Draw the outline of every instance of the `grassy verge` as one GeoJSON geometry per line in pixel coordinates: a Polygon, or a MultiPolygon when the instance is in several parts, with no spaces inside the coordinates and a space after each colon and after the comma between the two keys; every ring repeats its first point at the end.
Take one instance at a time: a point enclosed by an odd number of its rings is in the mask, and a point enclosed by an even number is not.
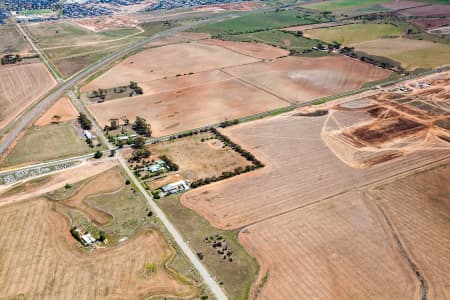
{"type": "Polygon", "coordinates": [[[213,227],[202,217],[193,211],[183,206],[179,200],[180,195],[173,195],[157,201],[158,205],[164,210],[170,220],[179,230],[194,251],[203,255],[203,262],[209,271],[223,287],[230,299],[247,299],[250,288],[258,271],[258,266],[256,260],[247,253],[247,252],[240,244],[237,237],[237,231],[225,231],[219,230],[213,227]],[[216,234],[220,235],[227,243],[233,252],[233,261],[225,260],[216,251],[212,246],[204,241],[205,237],[215,236],[216,234]]]}
{"type": "Polygon", "coordinates": [[[34,126],[28,130],[23,137],[19,138],[16,145],[1,163],[2,167],[34,162],[42,162],[54,159],[60,159],[68,157],[90,153],[94,151],[86,143],[79,135],[75,127],[75,121],[69,121],[58,124],[51,124],[38,127],[34,126]]]}

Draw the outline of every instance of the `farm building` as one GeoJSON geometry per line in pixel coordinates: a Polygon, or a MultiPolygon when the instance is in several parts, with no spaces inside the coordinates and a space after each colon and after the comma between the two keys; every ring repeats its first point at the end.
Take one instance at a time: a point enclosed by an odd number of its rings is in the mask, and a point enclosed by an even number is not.
{"type": "Polygon", "coordinates": [[[82,235],[81,238],[86,244],[90,246],[95,243],[96,239],[92,237],[93,236],[89,233],[82,235]]]}
{"type": "Polygon", "coordinates": [[[92,139],[92,133],[88,130],[84,130],[84,136],[88,139],[92,139]]]}
{"type": "Polygon", "coordinates": [[[169,194],[175,194],[189,189],[189,184],[187,180],[184,180],[172,183],[171,183],[162,187],[161,189],[166,195],[169,194]]]}

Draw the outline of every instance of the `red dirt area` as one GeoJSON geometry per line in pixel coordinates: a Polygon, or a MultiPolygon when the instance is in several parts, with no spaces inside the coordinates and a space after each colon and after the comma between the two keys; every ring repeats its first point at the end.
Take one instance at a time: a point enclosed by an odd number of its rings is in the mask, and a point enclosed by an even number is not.
{"type": "Polygon", "coordinates": [[[365,83],[383,79],[389,76],[392,72],[343,56],[329,56],[317,58],[297,57],[290,56],[285,58],[278,59],[273,62],[262,62],[229,68],[225,68],[225,72],[242,79],[255,85],[264,90],[269,91],[278,95],[290,102],[303,102],[346,91],[359,88],[365,83]]]}
{"type": "Polygon", "coordinates": [[[182,277],[174,275],[174,271],[165,266],[167,262],[174,254],[174,250],[170,247],[162,234],[156,230],[148,230],[115,247],[100,249],[90,253],[79,248],[79,244],[70,234],[70,223],[67,218],[53,209],[50,201],[40,199],[20,203],[0,208],[0,248],[2,267],[0,274],[0,294],[6,299],[21,298],[25,295],[45,299],[146,299],[153,295],[170,298],[194,298],[198,292],[196,287],[182,277]],[[154,265],[154,272],[148,272],[146,265],[154,265]]]}
{"type": "Polygon", "coordinates": [[[261,59],[273,59],[289,55],[289,51],[268,45],[262,43],[246,42],[225,41],[212,39],[203,41],[203,43],[213,45],[220,46],[228,49],[234,51],[238,52],[245,55],[261,59]]]}
{"type": "Polygon", "coordinates": [[[127,84],[131,81],[142,82],[148,82],[153,80],[184,75],[185,74],[202,72],[232,66],[259,61],[257,59],[242,55],[218,46],[208,45],[196,42],[190,43],[176,44],[146,49],[122,61],[118,64],[84,87],[82,91],[88,91],[100,88],[109,88],[127,84]]]}
{"type": "Polygon", "coordinates": [[[88,204],[87,202],[89,198],[98,195],[120,191],[124,185],[124,179],[116,168],[102,174],[87,182],[72,196],[61,203],[66,206],[72,208],[81,212],[87,216],[91,220],[97,224],[104,225],[111,221],[112,217],[111,215],[88,204]]]}
{"type": "Polygon", "coordinates": [[[450,299],[450,274],[445,266],[450,266],[450,253],[449,249],[450,241],[450,228],[449,224],[450,206],[450,161],[445,161],[440,166],[424,171],[415,173],[408,176],[377,187],[371,190],[370,194],[374,196],[371,200],[375,200],[384,211],[392,226],[405,248],[406,253],[417,267],[427,286],[427,299],[450,299]]]}
{"type": "Polygon", "coordinates": [[[417,16],[424,17],[428,16],[433,17],[445,17],[450,15],[450,5],[445,5],[433,4],[431,5],[403,10],[399,12],[401,15],[410,16],[417,16]]]}
{"type": "Polygon", "coordinates": [[[100,103],[91,104],[87,107],[102,127],[108,123],[110,119],[125,116],[132,121],[138,116],[146,118],[151,124],[154,136],[161,136],[186,130],[198,128],[203,126],[222,122],[227,119],[233,119],[270,110],[288,105],[278,98],[243,83],[235,79],[230,80],[219,81],[158,94],[138,96],[100,103]]]}
{"type": "Polygon", "coordinates": [[[254,2],[239,2],[237,3],[226,3],[222,4],[210,5],[194,7],[192,11],[201,11],[211,12],[232,11],[250,11],[256,8],[261,5],[254,2]]]}
{"type": "Polygon", "coordinates": [[[431,148],[416,152],[412,151],[398,158],[367,168],[353,168],[342,162],[322,139],[323,126],[329,115],[317,117],[311,116],[300,117],[287,115],[246,123],[224,129],[224,133],[232,140],[251,152],[267,166],[253,172],[199,188],[184,194],[181,199],[182,203],[203,215],[216,227],[227,229],[237,228],[293,210],[360,186],[436,161],[450,155],[450,148],[431,148]]]}
{"type": "Polygon", "coordinates": [[[428,3],[420,2],[416,1],[402,0],[395,0],[395,1],[379,4],[384,7],[392,10],[396,10],[410,8],[428,5],[428,3]]]}
{"type": "Polygon", "coordinates": [[[421,19],[411,20],[410,22],[417,26],[423,30],[430,30],[438,27],[445,26],[450,26],[450,18],[436,18],[434,19],[421,19]]]}
{"type": "Polygon", "coordinates": [[[43,63],[32,63],[34,64],[29,64],[6,66],[0,66],[0,129],[4,127],[12,120],[16,117],[37,99],[43,95],[54,86],[56,85],[56,82],[43,63]]]}
{"type": "Polygon", "coordinates": [[[121,28],[127,28],[137,26],[140,22],[136,19],[128,16],[122,15],[117,15],[113,16],[106,17],[96,18],[91,18],[79,19],[74,22],[78,25],[92,31],[97,32],[121,28]]]}
{"type": "Polygon", "coordinates": [[[299,299],[299,294],[301,299],[413,299],[419,297],[417,281],[397,249],[390,235],[385,229],[387,225],[380,216],[374,204],[363,199],[362,195],[356,192],[351,192],[250,226],[240,232],[239,239],[248,251],[255,256],[260,264],[260,271],[258,279],[252,290],[253,295],[258,295],[258,299],[299,299]],[[266,282],[261,288],[265,278],[266,282]]]}
{"type": "Polygon", "coordinates": [[[72,103],[67,97],[64,97],[59,100],[44,113],[35,123],[36,126],[42,126],[47,125],[53,123],[57,123],[76,119],[79,114],[75,107],[74,107],[72,103]]]}

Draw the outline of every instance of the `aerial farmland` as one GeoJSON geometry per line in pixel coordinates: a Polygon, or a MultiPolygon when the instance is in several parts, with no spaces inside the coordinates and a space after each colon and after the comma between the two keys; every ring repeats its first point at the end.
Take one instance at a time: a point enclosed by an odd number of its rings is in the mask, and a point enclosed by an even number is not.
{"type": "Polygon", "coordinates": [[[107,1],[38,1],[0,0],[0,299],[198,299],[202,300],[319,299],[449,299],[449,273],[450,161],[450,4],[444,0],[370,0],[228,1],[220,0],[192,1],[154,0],[107,1]]]}

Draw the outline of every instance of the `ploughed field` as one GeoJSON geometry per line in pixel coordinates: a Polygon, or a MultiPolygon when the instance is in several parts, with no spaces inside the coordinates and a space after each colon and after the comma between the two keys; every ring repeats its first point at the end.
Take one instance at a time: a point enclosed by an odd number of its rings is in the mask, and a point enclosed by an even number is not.
{"type": "Polygon", "coordinates": [[[0,256],[2,263],[0,290],[4,297],[39,297],[50,299],[73,297],[80,299],[134,299],[152,296],[192,298],[196,296],[198,292],[193,282],[170,267],[171,262],[176,255],[175,251],[167,242],[164,236],[155,226],[146,229],[141,226],[137,231],[129,232],[129,240],[105,247],[100,247],[90,252],[80,248],[79,244],[71,235],[69,231],[72,226],[84,226],[94,237],[97,233],[85,223],[79,224],[76,215],[68,210],[78,211],[87,219],[98,217],[86,208],[110,213],[117,222],[108,219],[106,228],[107,236],[110,231],[108,225],[119,229],[131,223],[131,217],[142,218],[139,214],[145,215],[146,202],[139,196],[129,191],[126,199],[115,199],[115,195],[123,193],[131,187],[124,187],[124,178],[117,169],[111,169],[105,173],[81,183],[72,182],[72,187],[68,189],[63,188],[41,197],[35,197],[31,200],[0,207],[0,229],[1,235],[0,256]],[[77,201],[81,196],[87,200],[77,201]],[[132,209],[139,206],[139,211],[132,209]]]}
{"type": "Polygon", "coordinates": [[[266,164],[262,169],[190,191],[181,197],[181,203],[202,215],[214,226],[221,229],[239,229],[239,240],[260,264],[260,272],[250,292],[260,299],[313,298],[419,298],[425,295],[443,298],[448,294],[447,275],[436,269],[450,259],[445,249],[448,227],[444,224],[450,210],[447,202],[450,150],[447,128],[444,121],[434,126],[436,121],[448,118],[445,102],[449,76],[441,74],[405,84],[409,91],[394,90],[367,98],[341,102],[338,106],[307,111],[303,110],[271,118],[226,128],[223,132],[266,164]],[[370,164],[363,165],[349,163],[346,152],[359,159],[371,160],[370,164]],[[347,134],[341,143],[337,143],[337,138],[328,136],[338,132],[347,134]],[[384,154],[397,148],[399,154],[390,156],[384,154]],[[354,147],[367,150],[356,154],[354,147]]]}
{"type": "Polygon", "coordinates": [[[143,90],[143,95],[120,98],[113,97],[104,101],[94,101],[83,96],[90,110],[101,126],[109,125],[110,119],[126,116],[130,121],[138,115],[147,119],[151,125],[155,136],[161,136],[187,130],[276,109],[287,106],[291,103],[302,102],[362,87],[366,82],[381,80],[389,76],[390,72],[346,57],[334,56],[318,58],[292,57],[274,58],[282,54],[279,49],[266,45],[259,50],[256,43],[222,42],[211,40],[198,42],[182,43],[147,49],[124,60],[83,87],[82,91],[86,95],[97,89],[109,89],[110,94],[115,87],[126,85],[131,81],[136,81],[143,90]],[[264,61],[258,57],[264,58],[271,57],[274,61],[264,61]]]}
{"type": "Polygon", "coordinates": [[[29,105],[35,100],[51,89],[56,83],[52,76],[48,71],[44,64],[40,63],[5,66],[0,66],[0,129],[4,127],[29,105]]]}

